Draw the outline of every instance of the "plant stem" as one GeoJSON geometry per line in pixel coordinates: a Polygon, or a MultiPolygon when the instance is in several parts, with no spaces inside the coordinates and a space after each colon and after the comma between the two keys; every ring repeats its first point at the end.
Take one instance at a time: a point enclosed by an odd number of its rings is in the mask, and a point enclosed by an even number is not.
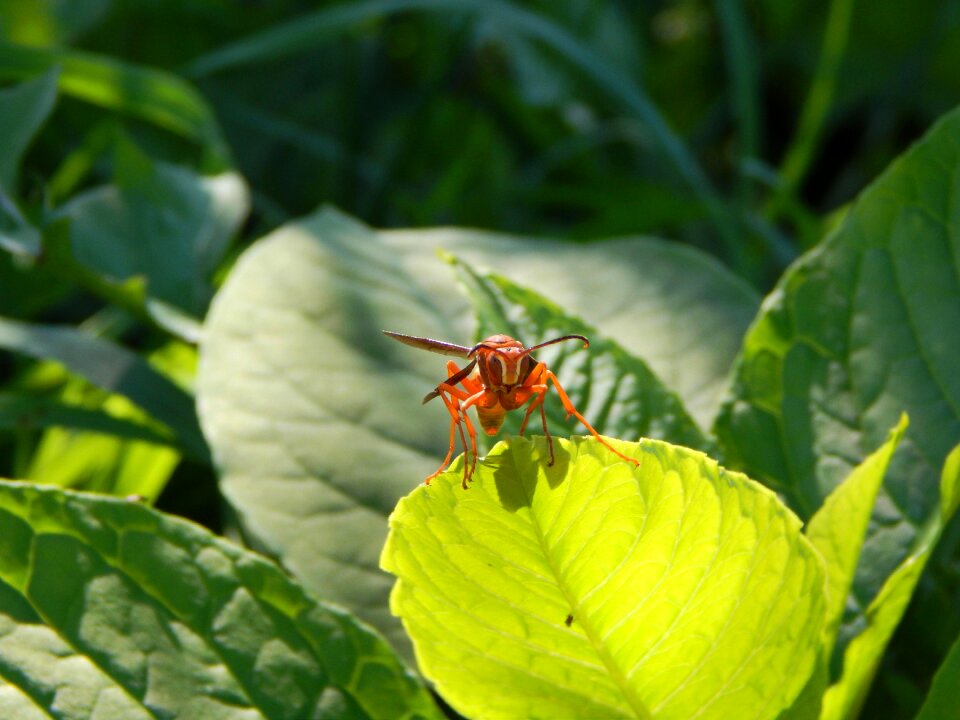
{"type": "MultiPolygon", "coordinates": [[[[809,167],[822,135],[825,121],[835,94],[838,71],[846,48],[855,0],[833,0],[830,6],[821,53],[809,93],[805,101],[795,133],[781,164],[780,172],[783,182],[780,194],[795,194],[809,167]]],[[[777,215],[783,203],[777,200],[771,208],[772,215],[777,215]]]]}
{"type": "Polygon", "coordinates": [[[748,203],[754,183],[751,177],[742,170],[746,160],[759,156],[761,143],[758,79],[753,44],[740,0],[716,0],[715,8],[723,39],[723,47],[732,94],[733,112],[737,122],[737,147],[741,202],[748,203]]]}

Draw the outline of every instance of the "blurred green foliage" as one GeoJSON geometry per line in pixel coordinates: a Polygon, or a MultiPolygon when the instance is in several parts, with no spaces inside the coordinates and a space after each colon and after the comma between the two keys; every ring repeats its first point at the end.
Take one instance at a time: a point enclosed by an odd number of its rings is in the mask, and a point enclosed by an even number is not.
{"type": "MultiPolygon", "coordinates": [[[[523,264],[537,263],[530,247],[551,235],[588,246],[605,237],[653,235],[712,254],[743,287],[744,319],[793,262],[844,221],[851,200],[960,100],[960,0],[875,5],[838,0],[827,3],[586,0],[366,0],[351,3],[107,0],[0,0],[0,351],[0,400],[0,475],[143,498],[239,537],[245,528],[220,504],[210,455],[192,406],[199,342],[209,304],[242,251],[256,239],[328,203],[376,228],[467,226],[525,235],[523,264]]],[[[960,626],[955,554],[960,528],[950,525],[865,705],[866,717],[911,718],[960,626]]],[[[681,353],[675,336],[639,327],[652,341],[622,342],[623,326],[571,305],[562,309],[584,319],[648,363],[670,390],[678,387],[648,345],[674,342],[665,358],[681,353]]],[[[497,271],[512,279],[510,239],[463,235],[456,241],[503,260],[497,271]]],[[[936,501],[912,484],[894,499],[913,513],[910,538],[936,501]]],[[[624,306],[646,311],[640,286],[623,287],[624,306]]],[[[897,535],[901,506],[873,519],[897,535]]],[[[875,438],[842,459],[845,468],[859,462],[875,438]]],[[[436,240],[413,235],[399,256],[421,258],[407,249],[436,240]]],[[[874,421],[884,433],[906,402],[874,421]]],[[[867,595],[849,613],[854,625],[863,617],[867,595]]],[[[956,443],[943,423],[939,446],[956,443]]],[[[590,302],[574,292],[550,300],[590,302]]],[[[957,330],[944,326],[948,347],[957,330]]],[[[734,332],[722,342],[739,349],[734,332]]],[[[743,448],[758,436],[747,428],[743,448]]]]}

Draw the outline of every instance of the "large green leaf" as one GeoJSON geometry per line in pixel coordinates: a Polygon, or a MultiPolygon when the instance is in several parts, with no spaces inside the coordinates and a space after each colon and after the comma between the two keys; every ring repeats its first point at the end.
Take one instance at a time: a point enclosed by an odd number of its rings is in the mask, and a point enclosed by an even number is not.
{"type": "Polygon", "coordinates": [[[0,707],[7,710],[3,717],[114,718],[307,718],[440,718],[428,693],[402,665],[383,640],[346,613],[313,600],[274,565],[185,521],[165,516],[134,503],[0,481],[0,707]]]}
{"type": "MultiPolygon", "coordinates": [[[[949,454],[943,468],[940,483],[939,502],[908,555],[888,578],[865,612],[866,627],[846,648],[843,660],[843,673],[839,680],[829,688],[824,696],[821,720],[851,720],[857,717],[888,643],[907,608],[922,573],[946,525],[954,515],[960,502],[960,445],[949,454]]],[[[954,711],[956,706],[954,687],[954,711]]]]}
{"type": "MultiPolygon", "coordinates": [[[[536,292],[571,312],[637,357],[642,359],[665,385],[678,394],[691,416],[704,428],[710,428],[727,388],[729,373],[750,321],[754,318],[760,302],[754,291],[710,256],[688,246],[644,237],[616,238],[584,245],[450,228],[380,232],[385,252],[390,252],[430,292],[444,312],[459,310],[465,303],[456,299],[453,278],[434,255],[438,249],[446,250],[473,266],[488,269],[536,292]]],[[[468,323],[457,323],[458,336],[447,339],[467,340],[474,335],[467,331],[468,323]]],[[[410,328],[392,327],[406,333],[410,328]]],[[[394,323],[406,321],[401,315],[394,323]]]]}
{"type": "Polygon", "coordinates": [[[936,502],[936,482],[942,462],[960,435],[960,375],[955,371],[960,344],[956,320],[960,315],[960,282],[956,260],[960,255],[957,210],[960,206],[960,111],[949,114],[859,197],[834,233],[787,271],[747,336],[735,376],[732,396],[716,426],[730,462],[783,493],[802,517],[809,517],[827,495],[869,451],[878,446],[904,410],[910,417],[910,426],[886,476],[853,592],[861,608],[868,604],[892,569],[901,561],[936,502]]]}
{"type": "Polygon", "coordinates": [[[740,474],[727,472],[701,453],[649,439],[636,444],[615,441],[617,449],[641,460],[638,469],[618,459],[592,438],[557,442],[559,462],[551,469],[542,462],[542,442],[516,438],[497,445],[479,468],[470,491],[461,491],[457,468],[403,498],[390,520],[391,531],[382,556],[383,567],[399,577],[390,601],[413,639],[420,667],[454,708],[472,718],[562,717],[645,718],[771,718],[795,699],[812,671],[824,620],[825,600],[822,560],[802,534],[799,520],[769,491],[740,474]]]}
{"type": "Polygon", "coordinates": [[[77,196],[57,212],[71,220],[70,236],[75,259],[87,267],[120,282],[140,273],[147,278],[147,291],[151,297],[163,300],[198,316],[202,316],[212,295],[211,278],[221,261],[230,241],[247,214],[249,207],[248,191],[242,179],[235,172],[209,177],[199,176],[185,168],[153,161],[129,142],[121,142],[116,153],[115,184],[89,190],[77,196]]]}
{"type": "Polygon", "coordinates": [[[472,263],[491,267],[569,307],[583,309],[584,319],[631,351],[656,349],[651,363],[670,388],[681,377],[680,396],[700,398],[700,409],[708,407],[731,361],[740,336],[755,308],[751,294],[706,256],[657,241],[627,239],[586,246],[455,230],[376,233],[329,209],[280,229],[244,254],[213,303],[205,326],[198,383],[198,410],[221,472],[223,490],[249,537],[276,556],[309,587],[348,606],[403,646],[406,637],[386,608],[390,582],[376,564],[387,531],[386,519],[398,499],[437,467],[446,449],[448,424],[439,402],[421,408],[420,399],[443,375],[442,359],[397,344],[380,334],[385,329],[467,343],[473,336],[470,307],[458,290],[449,267],[435,253],[443,247],[472,263]],[[695,343],[709,329],[717,342],[695,343]]]}
{"type": "Polygon", "coordinates": [[[54,69],[37,78],[14,87],[0,90],[0,138],[4,139],[0,152],[0,191],[10,194],[14,191],[16,178],[22,156],[33,137],[50,113],[56,100],[58,72],[54,69]]]}

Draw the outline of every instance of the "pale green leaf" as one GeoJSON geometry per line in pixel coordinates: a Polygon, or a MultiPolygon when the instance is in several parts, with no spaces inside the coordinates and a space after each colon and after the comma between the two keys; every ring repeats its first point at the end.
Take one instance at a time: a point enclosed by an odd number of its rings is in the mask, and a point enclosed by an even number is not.
{"type": "Polygon", "coordinates": [[[620,460],[592,438],[558,442],[558,461],[552,469],[543,462],[544,442],[515,438],[497,445],[479,468],[470,490],[461,490],[458,467],[402,499],[391,518],[391,532],[381,560],[384,568],[399,576],[390,601],[413,639],[420,668],[456,710],[476,720],[495,718],[773,718],[796,698],[814,667],[825,611],[823,562],[801,532],[799,520],[769,491],[740,474],[728,472],[699,452],[648,439],[637,444],[614,441],[617,449],[641,460],[639,469],[620,460]]]}
{"type": "Polygon", "coordinates": [[[212,304],[204,331],[197,391],[200,415],[221,473],[223,490],[248,537],[278,557],[308,587],[343,604],[385,632],[401,648],[408,641],[386,606],[390,584],[376,563],[387,532],[386,519],[399,498],[435,469],[446,452],[448,416],[439,402],[421,406],[421,399],[444,375],[443,359],[402,346],[381,335],[384,329],[466,343],[473,337],[473,313],[436,250],[443,247],[470,263],[487,266],[583,315],[584,320],[648,361],[667,386],[676,389],[694,415],[694,405],[709,415],[746,325],[755,310],[755,299],[743,285],[705,255],[655,240],[633,238],[583,245],[458,230],[375,232],[333,210],[327,210],[277,230],[243,255],[212,304]],[[709,344],[698,341],[708,331],[713,338],[709,344]]]}
{"type": "MultiPolygon", "coordinates": [[[[690,414],[704,430],[712,425],[728,386],[728,375],[748,326],[760,304],[754,291],[710,256],[691,247],[647,237],[614,238],[585,245],[452,228],[380,232],[385,252],[391,252],[431,294],[446,312],[463,308],[463,302],[455,299],[452,279],[436,256],[437,249],[448,251],[472,266],[486,268],[553,301],[622,346],[629,354],[642,359],[666,386],[677,394],[690,414]]],[[[467,341],[472,336],[473,324],[460,322],[456,326],[459,336],[446,339],[467,341]]]]}
{"type": "Polygon", "coordinates": [[[849,643],[844,654],[842,678],[828,689],[824,697],[821,720],[849,720],[857,716],[890,639],[906,609],[928,560],[947,523],[957,508],[956,499],[960,490],[960,446],[956,446],[950,454],[944,466],[940,486],[940,506],[934,510],[910,553],[889,577],[865,612],[866,628],[849,643]]]}
{"type": "Polygon", "coordinates": [[[190,523],[158,513],[138,504],[17,483],[0,482],[0,707],[13,710],[6,717],[52,716],[69,720],[166,717],[239,720],[328,717],[365,719],[440,718],[428,693],[403,666],[381,638],[346,613],[313,600],[273,564],[190,523]]]}

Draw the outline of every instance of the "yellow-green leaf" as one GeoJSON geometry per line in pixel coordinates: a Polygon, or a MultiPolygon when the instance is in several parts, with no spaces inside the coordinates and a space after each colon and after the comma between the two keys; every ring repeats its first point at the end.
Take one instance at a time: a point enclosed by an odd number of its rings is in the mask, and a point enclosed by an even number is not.
{"type": "Polygon", "coordinates": [[[491,718],[773,718],[795,699],[813,669],[825,614],[823,561],[801,533],[799,520],[769,491],[740,474],[728,472],[701,453],[659,441],[615,442],[617,449],[641,461],[635,469],[593,439],[555,440],[556,463],[546,466],[544,440],[515,438],[497,445],[479,467],[470,491],[461,490],[459,465],[403,499],[392,516],[390,535],[382,557],[383,567],[398,576],[390,601],[412,638],[421,669],[453,707],[472,719],[491,718]]]}

